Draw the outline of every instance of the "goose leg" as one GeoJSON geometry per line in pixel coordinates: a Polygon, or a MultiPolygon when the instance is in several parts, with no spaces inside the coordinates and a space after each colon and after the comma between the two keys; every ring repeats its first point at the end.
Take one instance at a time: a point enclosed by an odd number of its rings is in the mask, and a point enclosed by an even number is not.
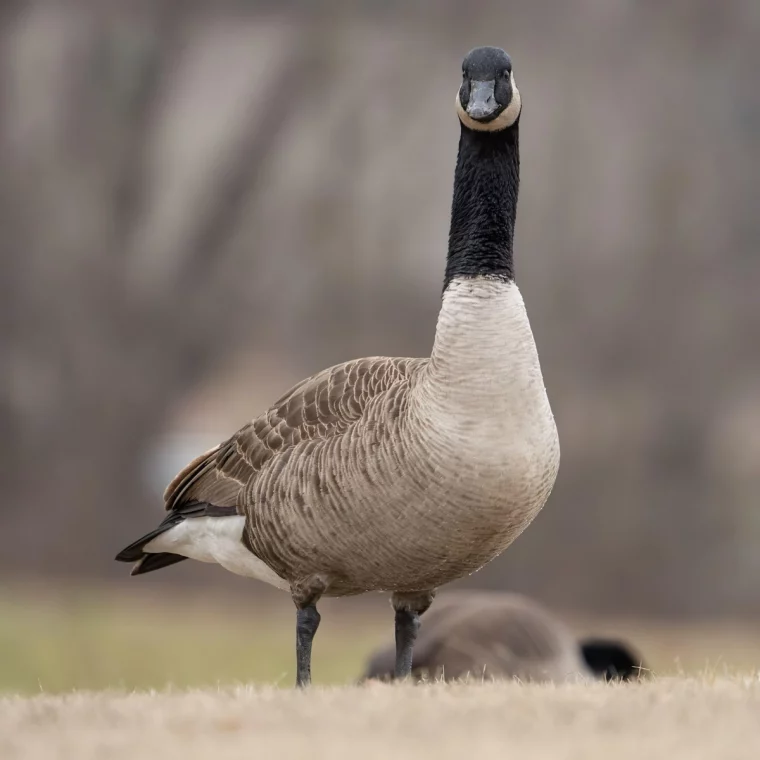
{"type": "Polygon", "coordinates": [[[395,614],[395,627],[396,657],[394,675],[397,680],[411,675],[413,649],[420,625],[420,617],[419,612],[407,610],[397,610],[395,614]]]}
{"type": "Polygon", "coordinates": [[[411,675],[413,652],[414,646],[420,626],[420,617],[428,608],[432,602],[435,591],[412,594],[402,594],[394,593],[392,599],[392,605],[395,611],[395,627],[396,655],[394,675],[395,679],[402,679],[411,675]]]}
{"type": "Polygon", "coordinates": [[[313,638],[319,626],[321,617],[314,603],[297,610],[296,643],[297,673],[296,687],[307,687],[311,682],[311,658],[313,638]]]}
{"type": "Polygon", "coordinates": [[[296,634],[296,662],[297,666],[296,687],[304,687],[311,684],[311,662],[312,642],[320,623],[321,617],[316,607],[318,601],[328,586],[325,578],[320,575],[315,575],[295,583],[291,584],[291,595],[297,609],[296,634]]]}

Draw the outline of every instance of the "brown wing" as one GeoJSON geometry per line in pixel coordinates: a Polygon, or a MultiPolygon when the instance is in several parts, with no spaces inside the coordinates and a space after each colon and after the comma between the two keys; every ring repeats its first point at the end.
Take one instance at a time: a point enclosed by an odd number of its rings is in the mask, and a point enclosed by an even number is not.
{"type": "Polygon", "coordinates": [[[352,361],[329,368],[299,383],[278,400],[263,414],[249,423],[222,444],[195,459],[174,478],[165,491],[164,497],[167,510],[176,509],[186,502],[198,501],[220,506],[239,506],[241,491],[268,461],[283,451],[305,440],[318,440],[341,434],[361,418],[370,401],[406,379],[424,365],[426,359],[374,357],[352,361]]]}

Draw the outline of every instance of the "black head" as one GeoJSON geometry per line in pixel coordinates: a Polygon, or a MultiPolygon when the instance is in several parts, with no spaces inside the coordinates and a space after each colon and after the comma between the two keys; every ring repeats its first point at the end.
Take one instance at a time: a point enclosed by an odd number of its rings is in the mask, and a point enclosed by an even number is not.
{"type": "Polygon", "coordinates": [[[639,655],[633,649],[623,642],[600,639],[591,639],[581,642],[581,648],[582,654],[589,668],[599,677],[607,681],[614,680],[631,681],[644,676],[646,669],[639,655]]]}
{"type": "Polygon", "coordinates": [[[513,126],[518,120],[521,109],[520,94],[515,84],[511,60],[507,53],[497,47],[480,47],[472,50],[465,58],[462,66],[463,80],[457,96],[457,109],[460,120],[468,128],[477,131],[498,131],[513,126]]]}

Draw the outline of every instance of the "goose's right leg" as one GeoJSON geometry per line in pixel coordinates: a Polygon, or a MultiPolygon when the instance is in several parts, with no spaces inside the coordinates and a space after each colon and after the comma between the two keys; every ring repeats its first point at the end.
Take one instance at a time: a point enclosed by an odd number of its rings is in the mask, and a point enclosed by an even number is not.
{"type": "Polygon", "coordinates": [[[296,687],[303,687],[311,684],[311,656],[313,639],[319,625],[321,617],[314,603],[303,608],[299,608],[297,612],[296,648],[297,668],[296,687]]]}
{"type": "Polygon", "coordinates": [[[395,679],[402,679],[411,675],[414,646],[420,626],[420,617],[430,606],[435,594],[435,590],[427,592],[410,593],[393,593],[391,602],[395,612],[395,623],[396,657],[394,675],[395,679]]]}

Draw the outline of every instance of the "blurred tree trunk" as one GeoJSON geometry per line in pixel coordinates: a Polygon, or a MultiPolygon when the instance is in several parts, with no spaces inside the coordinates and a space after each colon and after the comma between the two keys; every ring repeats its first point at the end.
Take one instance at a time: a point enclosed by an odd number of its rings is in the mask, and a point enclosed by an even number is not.
{"type": "MultiPolygon", "coordinates": [[[[223,371],[229,357],[254,346],[298,376],[360,353],[424,354],[429,348],[438,304],[458,124],[450,101],[462,54],[497,31],[513,53],[524,93],[521,147],[524,167],[517,234],[518,268],[564,448],[559,481],[547,509],[512,549],[472,582],[526,590],[558,605],[680,613],[759,610],[753,587],[760,527],[756,514],[757,353],[750,348],[760,327],[757,295],[760,279],[757,151],[760,117],[758,6],[753,0],[590,3],[409,2],[247,4],[161,0],[142,8],[125,0],[100,5],[21,0],[0,6],[0,474],[2,484],[0,568],[21,571],[117,572],[113,552],[157,518],[158,499],[143,492],[143,461],[149,446],[200,387],[216,393],[208,375],[223,371]]],[[[225,400],[225,413],[255,414],[225,400]]]]}
{"type": "Polygon", "coordinates": [[[165,101],[165,84],[177,67],[193,64],[186,48],[192,18],[161,5],[156,13],[126,22],[90,20],[74,29],[54,9],[3,18],[3,100],[15,91],[16,101],[2,108],[0,206],[4,242],[2,290],[2,336],[5,361],[0,411],[4,434],[0,440],[4,496],[0,522],[5,547],[0,562],[7,568],[66,573],[113,572],[112,554],[158,516],[143,488],[147,445],[163,430],[173,405],[239,346],[249,329],[238,313],[241,303],[240,273],[228,255],[241,213],[261,191],[262,169],[281,132],[319,84],[308,16],[285,38],[287,51],[263,80],[235,141],[219,150],[218,166],[179,250],[176,235],[167,249],[146,250],[142,233],[151,198],[151,148],[165,101]],[[25,134],[22,88],[31,74],[20,63],[43,65],[43,83],[56,98],[34,135],[25,134]],[[57,26],[56,48],[41,55],[31,34],[43,35],[50,25],[57,26]],[[53,164],[52,156],[67,156],[61,167],[53,164]],[[134,266],[136,256],[154,266],[134,266]]]}

